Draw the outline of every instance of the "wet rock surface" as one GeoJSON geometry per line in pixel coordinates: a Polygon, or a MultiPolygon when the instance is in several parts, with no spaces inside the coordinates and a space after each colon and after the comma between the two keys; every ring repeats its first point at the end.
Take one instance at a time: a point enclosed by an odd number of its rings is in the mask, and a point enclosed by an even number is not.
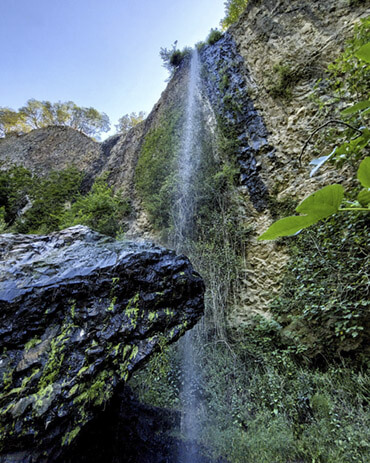
{"type": "Polygon", "coordinates": [[[0,462],[50,462],[61,458],[80,432],[112,398],[117,388],[129,378],[132,372],[147,360],[160,343],[174,341],[202,316],[204,284],[185,256],[177,256],[171,251],[148,244],[117,242],[92,231],[86,227],[78,226],[48,236],[24,235],[0,235],[0,242],[0,444],[0,462]]]}
{"type": "Polygon", "coordinates": [[[273,157],[273,151],[267,140],[268,135],[263,120],[255,108],[252,100],[249,95],[248,74],[243,59],[238,53],[235,42],[229,33],[225,33],[222,38],[213,45],[204,47],[201,52],[201,59],[204,66],[205,77],[203,81],[207,96],[217,116],[218,120],[237,142],[236,154],[241,173],[240,178],[240,183],[247,188],[252,203],[256,210],[260,212],[267,208],[268,191],[258,173],[260,168],[257,157],[262,153],[269,153],[273,157]]]}

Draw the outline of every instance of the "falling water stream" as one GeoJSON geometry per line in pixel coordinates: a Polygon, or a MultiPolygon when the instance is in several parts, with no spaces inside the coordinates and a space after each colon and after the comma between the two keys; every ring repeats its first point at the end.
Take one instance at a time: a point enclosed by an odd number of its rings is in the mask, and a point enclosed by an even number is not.
{"type": "MultiPolygon", "coordinates": [[[[191,234],[195,209],[194,192],[194,178],[200,163],[202,152],[200,138],[202,127],[201,121],[200,90],[200,65],[198,53],[196,49],[192,53],[188,83],[185,119],[179,155],[178,168],[178,177],[177,200],[173,211],[176,252],[184,252],[184,244],[191,234]]],[[[200,416],[201,404],[196,392],[200,380],[195,358],[194,339],[195,333],[192,329],[185,335],[180,344],[182,356],[182,367],[184,380],[181,395],[182,409],[181,430],[185,443],[180,450],[178,458],[178,463],[195,463],[199,461],[197,455],[197,441],[200,431],[200,416]]]]}

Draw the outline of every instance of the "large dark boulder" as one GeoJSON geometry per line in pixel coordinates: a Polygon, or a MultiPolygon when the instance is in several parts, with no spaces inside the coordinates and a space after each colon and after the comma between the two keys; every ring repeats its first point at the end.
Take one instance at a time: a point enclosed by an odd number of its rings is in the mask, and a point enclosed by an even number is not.
{"type": "Polygon", "coordinates": [[[145,362],[158,346],[176,340],[202,316],[204,284],[185,256],[177,256],[171,251],[151,245],[115,241],[80,226],[47,236],[25,235],[0,235],[0,463],[20,462],[27,463],[55,461],[60,458],[79,433],[112,398],[116,389],[128,380],[132,372],[145,362]]]}

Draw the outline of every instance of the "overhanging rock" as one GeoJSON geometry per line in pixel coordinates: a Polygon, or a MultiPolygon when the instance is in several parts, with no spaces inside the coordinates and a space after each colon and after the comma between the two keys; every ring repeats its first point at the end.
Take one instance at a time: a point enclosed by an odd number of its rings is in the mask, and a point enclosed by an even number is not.
{"type": "Polygon", "coordinates": [[[0,235],[0,463],[20,462],[27,463],[54,461],[74,439],[82,428],[112,396],[117,386],[125,382],[136,369],[160,346],[175,340],[195,324],[202,315],[204,287],[202,279],[193,269],[188,259],[173,252],[153,245],[118,242],[91,231],[86,227],[78,226],[47,236],[25,235],[0,235]]]}

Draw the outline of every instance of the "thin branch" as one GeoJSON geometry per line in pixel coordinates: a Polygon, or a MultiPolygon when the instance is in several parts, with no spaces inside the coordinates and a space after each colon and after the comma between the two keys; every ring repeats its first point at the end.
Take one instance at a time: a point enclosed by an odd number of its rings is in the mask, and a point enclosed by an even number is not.
{"type": "Polygon", "coordinates": [[[333,119],[328,121],[327,122],[316,129],[314,130],[306,141],[301,151],[299,158],[299,164],[301,167],[301,162],[303,154],[314,135],[319,131],[327,126],[331,124],[337,124],[346,126],[359,133],[362,135],[363,133],[361,130],[345,122],[338,120],[333,119]]]}

